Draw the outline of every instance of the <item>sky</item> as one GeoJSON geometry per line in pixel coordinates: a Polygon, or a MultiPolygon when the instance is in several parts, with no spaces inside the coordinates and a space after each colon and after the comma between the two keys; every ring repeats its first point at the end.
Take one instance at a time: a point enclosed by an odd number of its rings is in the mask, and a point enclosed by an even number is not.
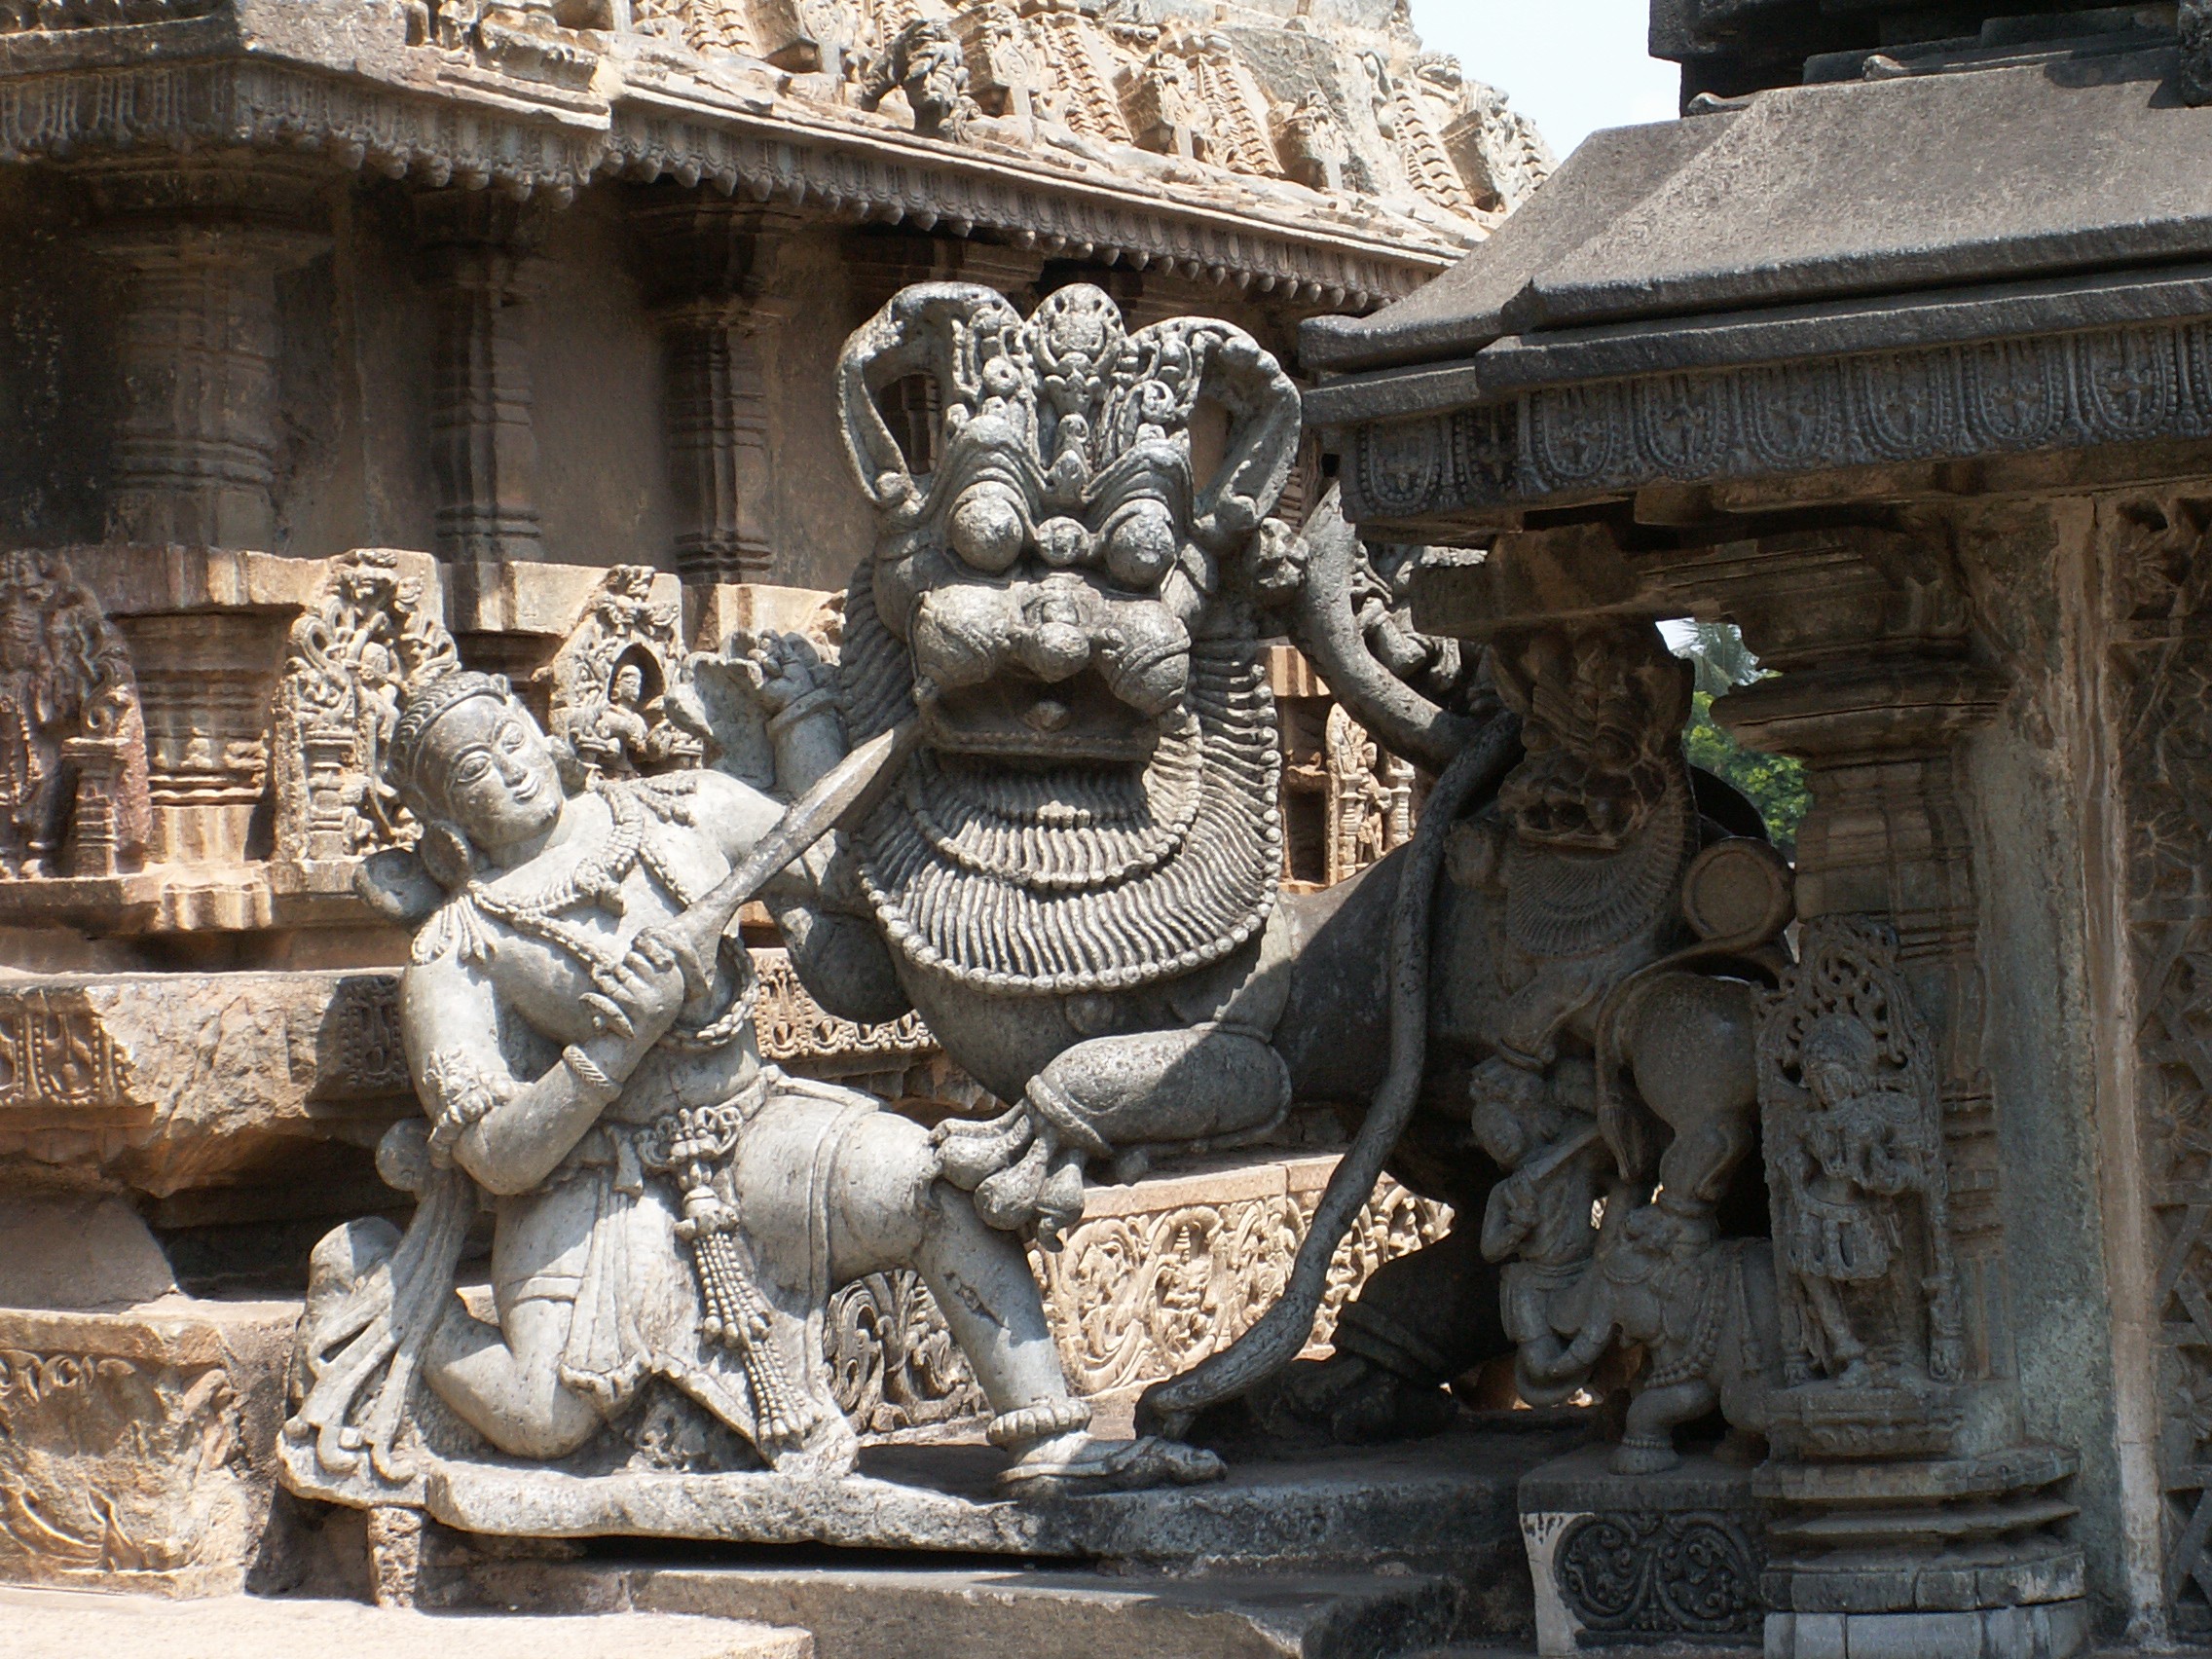
{"type": "Polygon", "coordinates": [[[1467,74],[1505,91],[1514,106],[1532,118],[1562,160],[1591,131],[1600,128],[1671,119],[1677,114],[1677,68],[1645,55],[1648,0],[1412,0],[1412,21],[1425,46],[1458,55],[1467,74]]]}

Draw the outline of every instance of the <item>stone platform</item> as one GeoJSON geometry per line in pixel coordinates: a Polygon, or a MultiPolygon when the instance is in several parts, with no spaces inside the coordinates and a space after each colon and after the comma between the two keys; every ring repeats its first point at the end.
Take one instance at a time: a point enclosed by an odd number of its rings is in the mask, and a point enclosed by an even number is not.
{"type": "Polygon", "coordinates": [[[580,1613],[639,1610],[710,1614],[811,1630],[824,1659],[894,1659],[940,1651],[1026,1659],[1089,1659],[1113,1649],[1159,1659],[1383,1659],[1468,1641],[1526,1642],[1535,1627],[1515,1502],[1523,1477],[1578,1442],[1584,1424],[1528,1413],[1466,1414],[1456,1429],[1422,1443],[1232,1461],[1224,1481],[1189,1488],[1009,1501],[992,1485],[1003,1456],[977,1443],[882,1445],[864,1451],[861,1476],[845,1483],[803,1483],[760,1475],[619,1474],[592,1479],[444,1463],[424,1484],[428,1515],[404,1591],[425,1605],[580,1613]]]}
{"type": "Polygon", "coordinates": [[[1202,1486],[1075,1496],[1004,1497],[992,1484],[1005,1456],[979,1443],[883,1445],[864,1449],[858,1478],[830,1483],[762,1474],[619,1473],[586,1478],[487,1463],[438,1462],[424,1481],[424,1508],[433,1519],[461,1533],[500,1537],[680,1539],[751,1544],[806,1544],[1083,1561],[1135,1568],[1188,1566],[1372,1573],[1380,1564],[1478,1583],[1503,1569],[1521,1579],[1516,1490],[1523,1474],[1572,1445],[1581,1431],[1555,1423],[1500,1426],[1518,1414],[1493,1414],[1435,1439],[1384,1448],[1318,1450],[1295,1456],[1232,1462],[1225,1480],[1202,1486]]]}
{"type": "Polygon", "coordinates": [[[673,1567],[615,1563],[492,1563],[474,1575],[480,1595],[530,1611],[701,1614],[805,1629],[813,1635],[817,1659],[910,1659],[940,1654],[972,1659],[1394,1659],[1433,1650],[1465,1623],[1463,1587],[1428,1574],[1214,1574],[1186,1579],[1004,1567],[673,1567]]]}
{"type": "Polygon", "coordinates": [[[817,1650],[806,1631],[747,1622],[638,1612],[557,1619],[493,1614],[432,1615],[339,1601],[220,1598],[189,1603],[163,1603],[135,1597],[0,1588],[0,1649],[23,1659],[96,1653],[103,1659],[231,1659],[261,1654],[273,1659],[443,1659],[461,1653],[472,1659],[629,1659],[645,1653],[659,1659],[811,1659],[817,1650]]]}

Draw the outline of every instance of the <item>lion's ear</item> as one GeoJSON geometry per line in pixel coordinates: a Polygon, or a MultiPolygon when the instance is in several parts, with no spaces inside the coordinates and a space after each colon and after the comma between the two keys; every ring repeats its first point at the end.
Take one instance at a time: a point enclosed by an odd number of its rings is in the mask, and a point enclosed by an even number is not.
{"type": "Polygon", "coordinates": [[[387,849],[364,859],[354,872],[353,885],[357,897],[381,918],[404,926],[415,926],[431,914],[446,898],[446,890],[435,880],[422,859],[413,849],[387,849]]]}

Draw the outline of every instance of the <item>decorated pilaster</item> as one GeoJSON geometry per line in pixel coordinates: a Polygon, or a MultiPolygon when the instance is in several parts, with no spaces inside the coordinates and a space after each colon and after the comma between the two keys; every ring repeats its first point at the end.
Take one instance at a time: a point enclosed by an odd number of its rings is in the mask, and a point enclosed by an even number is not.
{"type": "Polygon", "coordinates": [[[1985,1069],[1978,908],[1962,744],[2002,708],[2008,683],[1973,659],[1966,605],[1941,539],[1840,529],[1718,548],[1695,573],[1778,676],[1726,698],[1715,713],[1744,743],[1804,759],[1814,806],[1797,838],[1798,962],[1762,1000],[1759,1060],[1762,1135],[1774,1214],[1784,1382],[1770,1409],[1773,1455],[1759,1481],[1769,1504],[1768,1651],[1779,1659],[1814,1659],[1886,1641],[1894,1651],[2066,1655],[2087,1642],[2081,1552],[2061,1536],[2073,1455],[2024,1441],[2010,1351],[1993,1091],[1985,1069]]]}
{"type": "Polygon", "coordinates": [[[278,439],[276,277],[326,247],[325,174],[261,155],[242,160],[217,155],[188,165],[133,159],[98,166],[86,176],[99,221],[93,244],[122,272],[122,290],[116,343],[125,391],[107,514],[107,535],[119,540],[272,548],[277,536],[274,486],[278,439]]]}
{"type": "Polygon", "coordinates": [[[529,356],[529,269],[543,230],[537,210],[493,191],[455,188],[424,193],[415,199],[421,277],[436,299],[437,320],[430,429],[437,487],[436,533],[440,557],[461,565],[541,558],[544,550],[533,480],[536,460],[529,356]]]}
{"type": "Polygon", "coordinates": [[[723,583],[764,579],[773,562],[767,336],[787,309],[765,293],[768,266],[793,215],[672,186],[640,195],[632,213],[648,290],[662,331],[666,369],[664,422],[678,518],[675,556],[686,583],[723,583]]]}

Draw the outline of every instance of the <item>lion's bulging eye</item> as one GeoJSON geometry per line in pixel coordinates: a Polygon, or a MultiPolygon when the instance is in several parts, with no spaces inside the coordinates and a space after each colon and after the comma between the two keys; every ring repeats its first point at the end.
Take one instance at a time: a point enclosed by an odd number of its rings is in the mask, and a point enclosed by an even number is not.
{"type": "Polygon", "coordinates": [[[1017,506],[1000,491],[984,489],[969,493],[952,510],[947,535],[955,551],[969,566],[994,574],[1006,571],[1020,558],[1026,539],[1026,529],[1017,506]]]}

